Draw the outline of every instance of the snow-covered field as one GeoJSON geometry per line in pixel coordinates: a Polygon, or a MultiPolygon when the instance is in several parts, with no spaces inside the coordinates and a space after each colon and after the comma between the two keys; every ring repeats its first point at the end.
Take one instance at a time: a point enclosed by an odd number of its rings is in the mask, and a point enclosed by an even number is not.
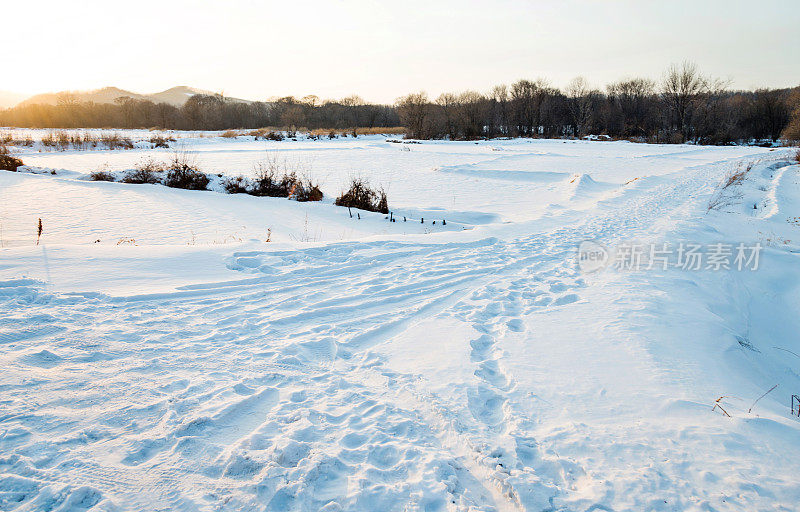
{"type": "Polygon", "coordinates": [[[321,204],[85,180],[85,174],[102,168],[125,170],[147,155],[168,158],[169,150],[22,152],[26,165],[56,170],[56,174],[0,173],[0,510],[425,510],[670,510],[797,510],[800,499],[800,419],[790,412],[791,396],[800,394],[800,170],[791,150],[543,140],[401,143],[375,137],[270,142],[214,137],[181,139],[206,172],[245,176],[269,151],[321,181],[326,198],[321,204]],[[397,223],[365,211],[358,220],[331,201],[354,175],[386,188],[397,223]],[[630,245],[670,249],[668,267],[615,268],[630,245]],[[578,266],[578,246],[591,239],[611,253],[609,268],[587,274],[578,266]],[[703,246],[701,270],[677,267],[681,244],[703,246]],[[760,244],[758,267],[735,268],[738,244],[760,244]],[[714,243],[731,249],[730,268],[706,269],[714,243]],[[35,245],[38,218],[44,223],[40,246],[35,245]],[[742,176],[723,189],[733,172],[742,176]]]}

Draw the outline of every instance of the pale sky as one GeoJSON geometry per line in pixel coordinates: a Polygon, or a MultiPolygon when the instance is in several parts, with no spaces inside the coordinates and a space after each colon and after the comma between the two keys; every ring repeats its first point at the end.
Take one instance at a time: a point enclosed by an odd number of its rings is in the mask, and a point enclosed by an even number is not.
{"type": "Polygon", "coordinates": [[[642,76],[658,79],[669,63],[692,60],[707,74],[730,80],[733,88],[800,86],[800,4],[799,0],[589,1],[355,1],[169,1],[85,2],[0,0],[3,39],[3,67],[0,90],[29,94],[116,86],[139,93],[157,92],[181,84],[254,100],[276,96],[316,94],[322,98],[338,98],[355,93],[369,101],[392,102],[403,94],[424,89],[433,97],[444,91],[487,90],[492,86],[525,78],[547,77],[553,85],[562,86],[579,74],[598,87],[623,77],[642,76]]]}

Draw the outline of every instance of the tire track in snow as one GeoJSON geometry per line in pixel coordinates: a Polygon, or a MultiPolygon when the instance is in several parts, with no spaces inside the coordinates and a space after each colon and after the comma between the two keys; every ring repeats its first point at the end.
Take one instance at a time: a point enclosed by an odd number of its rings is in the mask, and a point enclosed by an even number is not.
{"type": "Polygon", "coordinates": [[[42,295],[34,282],[3,293],[3,308],[21,310],[19,321],[45,326],[17,339],[2,360],[12,379],[22,375],[40,379],[39,388],[8,388],[15,401],[31,404],[31,398],[72,395],[69,403],[56,397],[34,404],[35,415],[6,415],[0,424],[7,432],[0,445],[16,462],[3,462],[3,470],[70,485],[90,485],[125,504],[141,485],[162,508],[184,510],[219,504],[242,508],[265,496],[267,510],[318,508],[333,496],[351,506],[371,493],[384,492],[398,502],[414,503],[413,488],[402,484],[412,478],[419,489],[431,482],[443,482],[456,509],[545,509],[566,487],[554,461],[539,450],[528,419],[517,412],[514,377],[504,365],[503,336],[526,328],[523,315],[577,301],[583,283],[568,255],[587,237],[608,242],[645,233],[655,221],[687,205],[716,171],[709,168],[631,188],[631,192],[606,203],[598,216],[529,236],[444,245],[388,242],[341,244],[301,251],[234,254],[230,264],[252,274],[272,273],[220,285],[196,285],[174,293],[123,298],[42,295]],[[483,334],[471,342],[475,378],[472,403],[452,404],[421,388],[417,377],[394,372],[372,353],[372,347],[400,335],[412,325],[444,313],[463,319],[483,334]],[[50,367],[32,366],[28,354],[46,340],[50,367]],[[482,429],[459,423],[454,407],[473,412],[482,429]],[[86,470],[76,460],[107,460],[108,469],[86,470]],[[267,408],[250,407],[269,390],[275,390],[267,408]],[[238,428],[228,411],[251,410],[238,428]],[[43,421],[52,426],[47,440],[35,433],[43,421]],[[90,358],[75,348],[75,339],[95,352],[90,358]],[[84,441],[67,449],[62,445],[81,433],[84,441]],[[497,406],[484,415],[480,407],[488,401],[497,406]],[[43,312],[53,316],[46,321],[32,319],[43,312]],[[125,409],[133,401],[141,405],[137,410],[125,409]],[[127,458],[131,465],[114,465],[127,458]]]}

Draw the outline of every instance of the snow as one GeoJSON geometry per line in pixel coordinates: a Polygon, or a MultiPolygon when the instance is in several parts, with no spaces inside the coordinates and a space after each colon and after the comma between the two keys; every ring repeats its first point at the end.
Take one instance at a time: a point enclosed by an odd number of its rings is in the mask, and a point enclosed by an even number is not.
{"type": "Polygon", "coordinates": [[[321,204],[85,180],[85,175],[106,163],[114,171],[126,170],[145,155],[169,156],[164,150],[20,152],[25,163],[57,174],[0,173],[0,477],[0,510],[795,510],[800,496],[800,420],[788,411],[792,394],[800,394],[798,223],[800,169],[786,149],[653,145],[598,141],[524,140],[398,144],[381,137],[271,142],[186,135],[182,140],[208,173],[245,174],[269,151],[297,164],[321,182],[327,197],[321,204]],[[613,248],[629,242],[762,244],[758,270],[603,270],[584,274],[576,264],[577,248],[586,239],[613,248]],[[354,174],[386,188],[397,223],[365,211],[356,219],[330,200],[354,174]],[[729,174],[744,170],[743,181],[722,189],[729,174]],[[44,219],[41,243],[35,246],[37,218],[44,219]]]}

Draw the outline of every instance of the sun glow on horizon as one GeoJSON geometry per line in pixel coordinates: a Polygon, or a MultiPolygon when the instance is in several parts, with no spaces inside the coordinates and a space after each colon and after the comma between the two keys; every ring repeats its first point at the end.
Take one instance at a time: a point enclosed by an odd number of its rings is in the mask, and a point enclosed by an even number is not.
{"type": "Polygon", "coordinates": [[[14,49],[4,55],[10,73],[5,76],[0,89],[26,95],[72,90],[85,91],[111,86],[143,94],[158,92],[181,84],[253,100],[289,95],[339,98],[356,93],[368,101],[390,103],[407,92],[427,90],[432,96],[444,91],[479,90],[525,78],[544,77],[558,87],[581,74],[597,87],[628,76],[659,77],[668,64],[690,58],[706,73],[730,80],[732,88],[780,87],[795,86],[800,80],[795,52],[800,45],[800,9],[772,0],[756,9],[744,1],[724,2],[642,4],[626,0],[612,3],[569,1],[553,4],[546,2],[410,2],[399,5],[368,1],[319,2],[308,8],[285,2],[156,2],[149,0],[116,8],[93,0],[78,6],[62,2],[15,3],[2,8],[14,49]]]}

